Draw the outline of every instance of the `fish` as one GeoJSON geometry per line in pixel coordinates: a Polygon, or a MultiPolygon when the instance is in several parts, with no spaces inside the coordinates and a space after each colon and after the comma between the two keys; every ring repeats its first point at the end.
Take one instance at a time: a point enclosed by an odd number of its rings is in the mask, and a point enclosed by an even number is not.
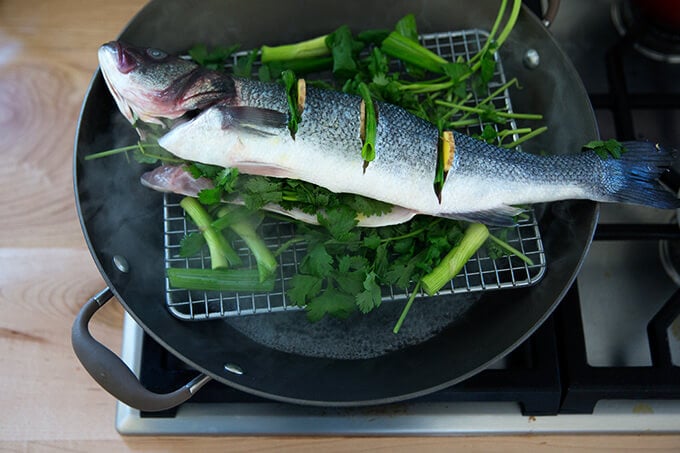
{"type": "Polygon", "coordinates": [[[159,50],[135,47],[112,41],[99,49],[99,62],[105,80],[120,110],[132,124],[139,120],[160,124],[167,128],[158,140],[159,145],[181,159],[237,169],[241,173],[307,181],[337,193],[353,193],[395,205],[410,218],[414,215],[426,215],[503,226],[515,225],[517,216],[531,204],[571,199],[586,199],[600,202],[629,203],[667,209],[680,208],[680,200],[659,182],[659,178],[674,162],[674,153],[652,142],[639,141],[623,143],[627,151],[619,158],[602,158],[593,151],[540,155],[501,148],[456,131],[452,132],[452,153],[445,179],[438,191],[434,185],[441,136],[437,127],[397,106],[383,102],[374,102],[377,117],[374,159],[367,163],[362,156],[362,97],[321,88],[307,87],[297,131],[293,134],[289,128],[289,105],[285,88],[278,84],[238,78],[223,72],[203,68],[192,62],[159,50]]]}

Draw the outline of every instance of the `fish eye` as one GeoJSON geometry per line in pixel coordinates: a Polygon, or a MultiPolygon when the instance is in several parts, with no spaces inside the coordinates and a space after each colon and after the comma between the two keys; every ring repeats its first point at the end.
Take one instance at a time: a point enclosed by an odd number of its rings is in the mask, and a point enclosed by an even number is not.
{"type": "Polygon", "coordinates": [[[147,55],[154,59],[159,60],[164,58],[167,57],[167,53],[163,51],[158,49],[151,48],[146,51],[147,55]]]}

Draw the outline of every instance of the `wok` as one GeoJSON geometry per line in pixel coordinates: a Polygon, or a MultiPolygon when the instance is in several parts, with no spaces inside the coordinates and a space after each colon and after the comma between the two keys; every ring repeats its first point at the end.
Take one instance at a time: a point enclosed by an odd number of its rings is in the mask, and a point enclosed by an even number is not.
{"type": "MultiPolygon", "coordinates": [[[[546,255],[547,269],[541,282],[531,287],[417,301],[400,335],[390,333],[402,304],[384,304],[376,313],[346,321],[326,320],[312,326],[301,313],[267,314],[238,319],[197,322],[181,321],[171,315],[165,305],[162,216],[162,196],[139,185],[139,176],[146,168],[119,157],[84,162],[84,155],[136,142],[136,134],[118,112],[98,71],[93,78],[82,108],[74,153],[74,188],[81,224],[88,246],[108,288],[86,303],[74,324],[72,339],[75,351],[87,370],[106,390],[125,403],[143,410],[159,410],[181,403],[210,378],[249,393],[284,402],[333,406],[359,406],[401,401],[445,388],[474,375],[518,346],[551,314],[573,281],[591,241],[597,216],[597,204],[587,201],[563,201],[536,207],[546,255]],[[197,378],[172,394],[159,395],[146,391],[117,357],[89,335],[87,325],[94,312],[113,295],[150,337],[197,371],[197,378]]],[[[151,46],[181,52],[195,43],[219,44],[242,43],[242,49],[309,39],[348,23],[352,29],[389,28],[408,12],[415,13],[421,33],[478,28],[489,30],[499,7],[498,1],[455,2],[445,1],[400,1],[394,2],[364,1],[307,2],[300,0],[247,2],[217,1],[161,0],[149,3],[122,32],[120,39],[139,46],[151,46]]],[[[515,28],[500,52],[506,75],[518,77],[523,87],[512,96],[516,111],[543,113],[549,130],[524,148],[528,151],[574,152],[598,134],[588,97],[574,69],[538,18],[523,8],[515,28]],[[540,64],[526,65],[521,61],[530,48],[540,55],[540,64]]]]}

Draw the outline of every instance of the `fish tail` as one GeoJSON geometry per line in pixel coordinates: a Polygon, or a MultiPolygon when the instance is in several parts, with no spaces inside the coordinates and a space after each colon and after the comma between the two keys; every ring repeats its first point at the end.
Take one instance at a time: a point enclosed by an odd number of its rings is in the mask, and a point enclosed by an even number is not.
{"type": "Polygon", "coordinates": [[[605,174],[602,182],[605,193],[602,201],[606,201],[639,204],[657,208],[667,209],[680,208],[680,199],[660,183],[659,177],[668,170],[674,161],[675,153],[665,149],[656,144],[645,141],[631,141],[622,144],[626,150],[618,159],[610,158],[605,161],[605,174]]]}

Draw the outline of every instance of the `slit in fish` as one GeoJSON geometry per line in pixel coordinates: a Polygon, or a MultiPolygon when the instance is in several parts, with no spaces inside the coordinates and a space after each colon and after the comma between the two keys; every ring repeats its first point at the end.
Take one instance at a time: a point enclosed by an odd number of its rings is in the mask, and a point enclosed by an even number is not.
{"type": "MultiPolygon", "coordinates": [[[[360,128],[359,132],[362,148],[366,143],[366,136],[367,120],[365,100],[362,98],[360,105],[360,128]]],[[[373,103],[375,119],[376,119],[376,126],[377,128],[378,117],[378,113],[377,104],[373,103]]],[[[369,165],[370,161],[364,160],[362,165],[364,175],[369,165]]]]}
{"type": "Polygon", "coordinates": [[[449,171],[453,165],[455,150],[455,141],[452,131],[442,131],[438,141],[437,160],[437,167],[435,177],[433,184],[434,190],[440,205],[442,202],[441,192],[448,176],[449,171]],[[440,171],[442,175],[440,180],[438,180],[440,171]]]}

